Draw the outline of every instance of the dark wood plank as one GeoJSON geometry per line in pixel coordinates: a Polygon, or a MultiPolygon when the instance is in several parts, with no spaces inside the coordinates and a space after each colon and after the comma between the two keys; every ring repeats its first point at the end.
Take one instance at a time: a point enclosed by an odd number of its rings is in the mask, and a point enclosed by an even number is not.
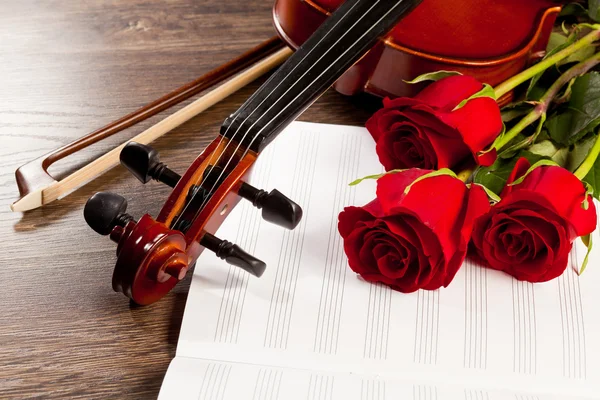
{"type": "MultiPolygon", "coordinates": [[[[106,238],[97,236],[84,223],[81,210],[88,197],[96,191],[107,190],[125,195],[130,204],[129,212],[138,217],[147,212],[156,215],[169,191],[159,184],[141,185],[120,167],[50,206],[23,214],[9,212],[8,205],[18,197],[13,172],[21,164],[89,132],[192,79],[272,36],[271,1],[247,0],[178,0],[158,1],[136,0],[52,1],[28,0],[4,4],[0,9],[0,164],[0,260],[2,283],[0,294],[0,398],[156,398],[168,364],[174,355],[189,282],[189,278],[164,300],[148,307],[131,307],[126,298],[113,292],[110,285],[116,247],[106,238]]],[[[258,87],[256,83],[154,143],[164,161],[182,173],[215,134],[224,118],[258,87]]],[[[362,124],[369,114],[355,100],[347,99],[330,90],[302,116],[303,120],[332,123],[362,124]]],[[[160,120],[158,116],[83,153],[71,157],[50,170],[60,176],[160,120]]]]}

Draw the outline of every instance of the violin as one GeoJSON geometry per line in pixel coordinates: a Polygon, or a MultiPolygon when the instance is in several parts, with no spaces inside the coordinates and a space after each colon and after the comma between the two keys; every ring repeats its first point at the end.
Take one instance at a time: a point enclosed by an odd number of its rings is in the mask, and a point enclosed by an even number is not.
{"type": "MultiPolygon", "coordinates": [[[[454,70],[472,76],[480,81],[495,86],[517,73],[543,55],[556,19],[562,8],[555,0],[423,0],[421,5],[378,41],[371,51],[352,67],[335,83],[334,88],[343,94],[350,95],[365,92],[384,97],[412,96],[422,89],[422,85],[410,85],[405,83],[424,73],[442,70],[454,70]]],[[[317,28],[339,7],[343,4],[345,0],[276,0],[274,7],[274,24],[280,36],[289,46],[296,48],[306,41],[317,28]]],[[[513,98],[511,93],[498,100],[501,105],[508,103],[513,98]]]]}
{"type": "Polygon", "coordinates": [[[152,303],[163,297],[182,279],[204,250],[211,251],[231,265],[241,268],[260,278],[266,267],[265,263],[234,244],[214,236],[217,229],[239,201],[249,201],[262,212],[263,219],[289,229],[295,229],[302,217],[302,207],[277,190],[267,191],[253,187],[246,182],[257,157],[279,133],[382,39],[400,20],[411,12],[423,0],[349,0],[341,5],[310,35],[290,58],[233,114],[225,120],[218,135],[181,176],[159,160],[157,152],[147,145],[131,142],[120,152],[120,161],[142,184],[154,179],[173,188],[156,219],[147,214],[137,220],[126,212],[127,201],[118,194],[103,192],[94,194],[84,206],[84,218],[92,229],[117,243],[117,258],[112,281],[113,289],[124,294],[137,304],[144,305],[152,303]]]}

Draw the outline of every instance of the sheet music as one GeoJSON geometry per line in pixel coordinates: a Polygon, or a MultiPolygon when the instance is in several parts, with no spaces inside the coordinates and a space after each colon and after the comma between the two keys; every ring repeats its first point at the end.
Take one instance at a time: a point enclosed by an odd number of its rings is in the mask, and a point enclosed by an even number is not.
{"type": "Polygon", "coordinates": [[[240,203],[218,232],[218,236],[234,242],[269,265],[260,280],[226,264],[207,251],[197,261],[176,353],[163,384],[160,398],[239,399],[392,399],[539,399],[598,398],[600,383],[600,273],[598,269],[598,251],[593,251],[586,272],[579,278],[575,270],[585,255],[585,248],[579,240],[569,262],[573,265],[560,278],[540,285],[521,282],[499,272],[481,268],[468,260],[448,288],[411,294],[396,293],[386,287],[363,282],[347,266],[337,226],[337,215],[347,204],[363,205],[374,198],[375,182],[370,180],[355,187],[347,186],[353,179],[382,171],[374,150],[374,142],[364,128],[295,122],[259,158],[250,183],[263,189],[277,188],[304,207],[304,219],[293,232],[262,221],[259,211],[246,202],[240,203]]]}

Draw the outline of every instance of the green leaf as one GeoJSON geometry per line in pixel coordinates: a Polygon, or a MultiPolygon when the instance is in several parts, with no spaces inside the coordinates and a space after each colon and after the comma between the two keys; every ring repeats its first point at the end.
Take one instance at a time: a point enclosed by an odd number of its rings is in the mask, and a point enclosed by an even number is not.
{"type": "Polygon", "coordinates": [[[564,167],[567,165],[569,157],[569,149],[566,147],[558,149],[558,151],[551,158],[552,161],[558,165],[562,167],[564,167]]]}
{"type": "Polygon", "coordinates": [[[600,200],[600,156],[594,164],[586,176],[584,177],[583,182],[588,183],[593,189],[593,197],[600,200]]]}
{"type": "Polygon", "coordinates": [[[446,168],[442,168],[442,169],[423,175],[416,179],[409,185],[406,188],[404,192],[405,195],[408,194],[413,185],[425,179],[434,177],[447,175],[455,178],[458,176],[450,169],[446,168]]]}
{"type": "Polygon", "coordinates": [[[507,159],[502,159],[498,158],[492,166],[478,168],[474,176],[474,182],[487,188],[498,195],[501,193],[507,182],[507,180],[519,158],[524,157],[532,164],[544,158],[543,157],[521,149],[513,158],[507,159]]]}
{"type": "Polygon", "coordinates": [[[561,149],[556,147],[554,143],[550,140],[546,140],[534,144],[528,149],[531,153],[539,155],[543,157],[552,158],[554,157],[556,153],[561,149]]]}
{"type": "Polygon", "coordinates": [[[410,84],[415,84],[428,81],[437,81],[447,77],[458,75],[463,75],[459,72],[455,71],[437,71],[435,72],[427,73],[419,76],[414,79],[410,81],[404,81],[405,83],[410,84]]]}
{"type": "Polygon", "coordinates": [[[569,37],[563,34],[556,32],[552,32],[550,36],[546,50],[547,52],[551,52],[560,47],[564,45],[569,39],[569,37]]]}
{"type": "Polygon", "coordinates": [[[546,127],[551,138],[556,142],[563,145],[570,145],[575,143],[592,131],[600,124],[600,74],[592,72],[577,78],[573,84],[571,97],[568,103],[568,109],[562,108],[548,120],[546,127]]]}
{"type": "Polygon", "coordinates": [[[587,266],[589,258],[589,256],[592,250],[593,245],[591,233],[586,236],[582,237],[582,240],[587,247],[587,252],[581,267],[579,271],[579,275],[583,274],[587,266]]]}
{"type": "Polygon", "coordinates": [[[550,140],[545,140],[535,143],[527,149],[532,153],[554,161],[559,165],[571,172],[577,171],[577,169],[585,159],[590,150],[593,146],[596,139],[596,135],[591,135],[571,146],[559,146],[550,140]]]}
{"type": "Polygon", "coordinates": [[[591,135],[587,137],[573,145],[570,149],[566,164],[563,166],[571,172],[577,171],[577,169],[583,162],[596,141],[596,135],[591,135]]]}
{"type": "Polygon", "coordinates": [[[588,15],[592,20],[596,22],[600,22],[600,0],[588,0],[588,15]]]}
{"type": "Polygon", "coordinates": [[[508,186],[514,186],[519,184],[523,182],[528,175],[536,169],[542,166],[559,166],[557,163],[552,160],[542,159],[537,162],[530,167],[530,168],[526,171],[527,172],[508,186]]]}
{"type": "Polygon", "coordinates": [[[492,86],[488,84],[484,84],[484,87],[478,92],[474,94],[470,97],[469,98],[462,101],[459,105],[455,107],[453,111],[454,111],[463,107],[467,104],[468,101],[478,98],[487,97],[491,98],[495,100],[496,100],[496,95],[494,90],[492,86]]]}
{"type": "Polygon", "coordinates": [[[531,146],[528,149],[531,153],[536,154],[545,158],[553,161],[557,164],[561,166],[566,166],[569,154],[569,147],[557,147],[552,141],[548,140],[544,140],[531,146]]]}

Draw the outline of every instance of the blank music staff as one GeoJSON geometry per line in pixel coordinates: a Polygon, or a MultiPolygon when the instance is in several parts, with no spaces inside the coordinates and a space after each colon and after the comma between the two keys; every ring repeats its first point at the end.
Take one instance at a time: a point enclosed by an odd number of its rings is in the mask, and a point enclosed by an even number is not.
{"type": "Polygon", "coordinates": [[[265,331],[264,346],[270,348],[286,348],[287,344],[295,296],[296,286],[304,248],[304,241],[307,221],[310,214],[310,199],[312,195],[312,183],[314,178],[317,153],[319,146],[319,136],[313,131],[302,132],[292,179],[292,187],[290,198],[295,199],[300,204],[304,205],[303,216],[302,220],[294,231],[284,231],[282,244],[276,269],[276,277],[272,292],[268,315],[268,321],[265,331]]]}

